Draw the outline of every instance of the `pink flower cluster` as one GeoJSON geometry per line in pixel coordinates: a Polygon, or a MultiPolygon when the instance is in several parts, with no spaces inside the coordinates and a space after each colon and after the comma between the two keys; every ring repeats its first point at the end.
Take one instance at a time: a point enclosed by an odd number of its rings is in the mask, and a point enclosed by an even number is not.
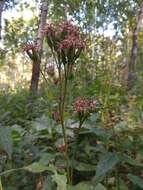
{"type": "Polygon", "coordinates": [[[32,50],[32,51],[36,50],[36,52],[38,48],[37,45],[32,42],[28,42],[28,43],[24,45],[23,50],[23,51],[28,52],[32,50]]]}
{"type": "Polygon", "coordinates": [[[71,48],[77,49],[81,49],[85,48],[85,42],[81,39],[80,35],[79,28],[72,23],[72,21],[65,21],[65,22],[58,24],[54,26],[52,24],[48,25],[47,26],[45,29],[45,34],[49,37],[51,41],[52,39],[53,45],[57,47],[57,50],[63,50],[71,48]]]}
{"type": "Polygon", "coordinates": [[[51,24],[47,24],[47,26],[45,28],[44,32],[43,32],[45,36],[46,34],[52,36],[50,35],[55,35],[56,34],[56,30],[54,26],[51,24]]]}
{"type": "Polygon", "coordinates": [[[60,42],[58,46],[59,50],[70,49],[68,48],[80,49],[85,48],[85,42],[84,42],[75,36],[70,35],[69,37],[68,35],[67,39],[64,39],[64,40],[60,42]]]}
{"type": "Polygon", "coordinates": [[[73,22],[71,21],[64,21],[64,22],[59,24],[59,32],[62,33],[66,32],[68,36],[69,35],[79,36],[79,32],[80,34],[79,29],[77,26],[73,25],[73,22]]]}
{"type": "Polygon", "coordinates": [[[82,98],[78,98],[75,103],[74,106],[74,112],[77,114],[83,114],[90,113],[94,111],[95,111],[97,105],[97,101],[95,100],[89,100],[82,98]]]}

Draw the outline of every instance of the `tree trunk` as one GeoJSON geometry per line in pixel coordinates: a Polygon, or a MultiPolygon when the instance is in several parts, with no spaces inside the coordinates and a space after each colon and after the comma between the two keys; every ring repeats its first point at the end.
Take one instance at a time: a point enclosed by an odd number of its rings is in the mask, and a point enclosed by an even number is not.
{"type": "Polygon", "coordinates": [[[36,93],[37,93],[39,80],[40,72],[40,67],[42,54],[43,48],[43,43],[44,37],[43,32],[45,27],[48,10],[48,6],[49,4],[48,0],[41,0],[41,10],[39,24],[38,32],[37,37],[35,40],[36,45],[37,45],[40,56],[40,58],[38,62],[34,63],[33,62],[32,71],[32,75],[30,88],[30,92],[31,94],[36,93]]]}
{"type": "Polygon", "coordinates": [[[140,9],[139,15],[137,21],[133,34],[132,41],[133,44],[132,45],[130,60],[128,68],[129,69],[128,72],[128,80],[127,78],[128,82],[127,80],[128,85],[128,89],[132,89],[132,88],[134,84],[134,82],[136,78],[135,69],[137,56],[138,46],[138,34],[140,30],[143,19],[143,4],[142,2],[140,9]]]}
{"type": "Polygon", "coordinates": [[[2,28],[1,24],[2,20],[2,14],[5,1],[6,0],[0,0],[0,40],[1,38],[1,32],[2,28]]]}

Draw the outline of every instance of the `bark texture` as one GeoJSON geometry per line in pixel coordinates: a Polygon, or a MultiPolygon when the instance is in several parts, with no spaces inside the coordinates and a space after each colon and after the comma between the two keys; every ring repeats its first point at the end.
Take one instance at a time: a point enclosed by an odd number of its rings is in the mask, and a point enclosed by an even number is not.
{"type": "Polygon", "coordinates": [[[30,93],[34,93],[37,92],[38,88],[39,79],[40,73],[40,67],[42,54],[43,48],[43,43],[44,37],[43,32],[46,24],[46,20],[48,12],[48,8],[49,2],[48,0],[41,0],[41,10],[39,24],[38,30],[37,37],[35,40],[36,45],[38,46],[38,50],[40,55],[40,59],[37,61],[39,62],[33,63],[32,70],[32,75],[30,89],[30,93]]]}
{"type": "Polygon", "coordinates": [[[1,21],[2,23],[2,14],[5,1],[6,0],[0,0],[0,40],[1,38],[1,34],[2,26],[1,21]]]}
{"type": "Polygon", "coordinates": [[[138,16],[136,25],[133,32],[132,42],[132,46],[130,60],[128,70],[128,82],[127,80],[128,85],[128,89],[132,89],[133,86],[136,78],[135,68],[136,66],[137,53],[138,49],[138,34],[140,30],[143,20],[143,2],[140,7],[139,15],[138,16]]]}

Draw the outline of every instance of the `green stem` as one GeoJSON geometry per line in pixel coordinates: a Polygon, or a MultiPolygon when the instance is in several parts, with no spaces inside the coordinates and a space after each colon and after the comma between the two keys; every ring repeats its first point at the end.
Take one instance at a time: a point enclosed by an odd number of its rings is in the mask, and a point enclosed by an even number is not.
{"type": "Polygon", "coordinates": [[[74,160],[76,155],[78,144],[78,140],[80,131],[83,124],[86,118],[84,118],[82,119],[84,120],[80,119],[79,124],[77,131],[75,135],[75,144],[73,152],[72,162],[71,169],[71,180],[73,177],[73,172],[74,164],[74,160]]]}
{"type": "Polygon", "coordinates": [[[0,178],[0,190],[3,190],[1,177],[0,178]]]}
{"type": "Polygon", "coordinates": [[[11,169],[0,173],[0,177],[1,176],[14,172],[21,170],[24,170],[26,168],[24,167],[21,168],[11,169]]]}
{"type": "Polygon", "coordinates": [[[66,130],[64,122],[64,117],[65,105],[67,89],[68,75],[69,71],[68,73],[68,67],[66,68],[65,64],[64,67],[64,79],[63,79],[61,71],[62,69],[61,65],[60,56],[59,58],[57,53],[57,57],[58,57],[56,60],[56,55],[55,55],[53,50],[52,49],[52,53],[56,63],[58,69],[60,85],[60,90],[59,107],[59,111],[61,123],[62,131],[65,147],[65,157],[67,165],[67,177],[68,183],[71,183],[70,172],[69,160],[68,149],[68,144],[67,139],[66,130]]]}
{"type": "Polygon", "coordinates": [[[67,175],[68,183],[71,183],[70,172],[69,160],[68,149],[68,144],[67,140],[66,129],[64,123],[64,119],[65,103],[66,98],[67,86],[67,78],[66,76],[64,80],[62,80],[61,71],[61,69],[59,69],[59,73],[60,87],[60,93],[59,108],[60,117],[62,129],[63,136],[65,147],[65,157],[67,165],[67,175]]]}
{"type": "Polygon", "coordinates": [[[117,190],[120,190],[120,181],[119,176],[118,165],[115,171],[116,180],[116,184],[117,190]]]}
{"type": "Polygon", "coordinates": [[[43,72],[40,67],[40,73],[41,73],[43,78],[46,82],[48,85],[48,81],[43,72]]]}
{"type": "MultiPolygon", "coordinates": [[[[120,190],[120,178],[119,169],[119,165],[117,165],[117,167],[115,169],[115,178],[116,182],[117,190],[120,190]]],[[[114,139],[115,147],[118,148],[118,142],[120,142],[120,138],[119,140],[118,136],[115,131],[114,127],[112,127],[113,135],[114,135],[114,139]]],[[[116,154],[115,150],[114,151],[116,154]]]]}
{"type": "Polygon", "coordinates": [[[106,174],[105,179],[105,183],[107,190],[108,188],[108,174],[106,174]]]}

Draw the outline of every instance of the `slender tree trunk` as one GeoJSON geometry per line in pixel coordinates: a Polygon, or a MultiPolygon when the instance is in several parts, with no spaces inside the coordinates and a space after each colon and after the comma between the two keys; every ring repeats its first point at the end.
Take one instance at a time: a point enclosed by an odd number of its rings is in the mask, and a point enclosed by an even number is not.
{"type": "Polygon", "coordinates": [[[2,28],[1,24],[2,20],[2,14],[5,1],[6,0],[0,0],[0,40],[1,38],[1,32],[2,28]]]}
{"type": "Polygon", "coordinates": [[[136,78],[135,69],[137,56],[138,46],[138,34],[140,30],[142,24],[143,18],[143,2],[140,7],[140,11],[138,16],[136,25],[134,29],[132,40],[132,44],[133,42],[132,46],[130,60],[128,70],[129,68],[128,73],[128,80],[127,78],[128,82],[127,80],[128,85],[128,89],[132,89],[132,88],[134,84],[134,82],[136,78]]]}
{"type": "Polygon", "coordinates": [[[45,27],[47,15],[48,13],[48,7],[49,3],[48,0],[41,0],[41,10],[39,24],[38,32],[37,37],[35,40],[36,45],[38,46],[38,50],[40,54],[40,59],[37,61],[39,62],[33,63],[32,70],[32,75],[30,89],[30,93],[32,94],[37,92],[38,88],[39,79],[40,73],[40,67],[42,54],[43,48],[43,43],[44,37],[43,32],[45,27]]]}

